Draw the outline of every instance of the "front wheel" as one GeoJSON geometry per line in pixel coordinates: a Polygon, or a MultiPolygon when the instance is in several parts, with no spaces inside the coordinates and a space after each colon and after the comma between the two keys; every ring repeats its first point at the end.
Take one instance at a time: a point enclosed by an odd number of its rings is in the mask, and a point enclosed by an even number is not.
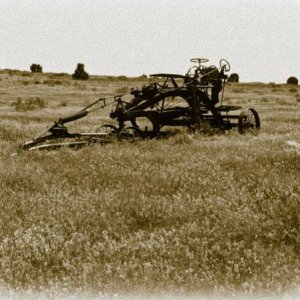
{"type": "Polygon", "coordinates": [[[119,130],[116,126],[109,124],[105,124],[96,129],[97,134],[98,133],[102,133],[108,135],[116,135],[119,131],[119,130]]]}
{"type": "Polygon", "coordinates": [[[238,129],[239,133],[243,134],[247,132],[248,131],[257,132],[260,128],[260,121],[259,116],[256,110],[255,110],[251,108],[245,111],[241,112],[241,113],[238,120],[238,129]]]}

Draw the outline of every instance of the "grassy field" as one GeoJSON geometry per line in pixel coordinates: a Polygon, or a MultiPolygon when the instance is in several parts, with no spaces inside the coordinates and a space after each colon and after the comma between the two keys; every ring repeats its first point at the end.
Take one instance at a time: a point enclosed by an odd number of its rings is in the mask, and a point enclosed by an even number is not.
{"type": "MultiPolygon", "coordinates": [[[[18,144],[42,133],[59,117],[72,113],[101,97],[127,91],[132,87],[141,87],[146,81],[142,78],[108,77],[92,76],[88,82],[73,81],[68,74],[35,74],[2,69],[0,76],[0,287],[17,290],[47,290],[88,291],[95,294],[124,293],[162,293],[191,294],[216,292],[249,294],[264,293],[283,293],[298,287],[300,282],[300,88],[296,86],[254,83],[244,84],[231,84],[226,87],[224,104],[239,104],[245,107],[254,107],[260,115],[262,128],[259,135],[241,135],[235,130],[222,134],[209,135],[191,134],[184,129],[169,138],[148,140],[133,143],[117,142],[103,146],[97,145],[76,150],[66,149],[48,152],[21,151],[18,144]]],[[[109,107],[74,123],[69,128],[92,131],[109,120],[109,107]]]]}

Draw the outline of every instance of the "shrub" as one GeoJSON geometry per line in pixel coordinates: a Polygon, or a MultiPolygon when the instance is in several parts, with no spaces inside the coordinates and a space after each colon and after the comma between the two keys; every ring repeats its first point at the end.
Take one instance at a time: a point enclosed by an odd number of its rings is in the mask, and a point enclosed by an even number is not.
{"type": "Polygon", "coordinates": [[[22,71],[14,69],[3,69],[2,71],[1,69],[1,74],[8,74],[10,76],[18,76],[27,77],[31,77],[31,73],[28,71],[22,71]]]}
{"type": "Polygon", "coordinates": [[[287,80],[287,84],[298,85],[298,79],[296,77],[292,76],[293,77],[289,77],[287,80]]]}
{"type": "Polygon", "coordinates": [[[32,64],[30,67],[31,72],[40,73],[42,73],[42,66],[39,64],[32,64]]]}
{"type": "Polygon", "coordinates": [[[290,88],[288,91],[291,93],[297,93],[297,89],[295,88],[290,88]]]}
{"type": "Polygon", "coordinates": [[[228,81],[229,82],[237,82],[238,84],[239,80],[239,75],[237,73],[233,73],[229,76],[228,81]]]}
{"type": "Polygon", "coordinates": [[[24,102],[20,96],[15,103],[14,101],[12,104],[12,106],[14,106],[17,111],[24,111],[33,110],[37,108],[42,108],[46,107],[47,103],[48,102],[46,102],[40,98],[39,97],[26,99],[24,102]]]}
{"type": "Polygon", "coordinates": [[[269,102],[269,98],[268,97],[264,97],[260,100],[263,102],[269,102]]]}
{"type": "Polygon", "coordinates": [[[64,81],[58,80],[44,80],[42,83],[45,85],[52,86],[52,87],[56,85],[64,85],[64,81]]]}
{"type": "Polygon", "coordinates": [[[25,86],[30,84],[30,81],[26,80],[21,80],[20,82],[25,86]]]}
{"type": "Polygon", "coordinates": [[[61,100],[60,104],[59,102],[59,107],[65,107],[69,104],[68,103],[67,101],[63,99],[64,100],[61,100]]]}
{"type": "Polygon", "coordinates": [[[116,78],[119,80],[128,80],[128,77],[124,75],[121,75],[116,78]]]}
{"type": "Polygon", "coordinates": [[[72,76],[73,79],[76,80],[87,80],[89,79],[89,75],[84,69],[84,64],[79,63],[78,62],[77,67],[73,75],[72,76]]]}

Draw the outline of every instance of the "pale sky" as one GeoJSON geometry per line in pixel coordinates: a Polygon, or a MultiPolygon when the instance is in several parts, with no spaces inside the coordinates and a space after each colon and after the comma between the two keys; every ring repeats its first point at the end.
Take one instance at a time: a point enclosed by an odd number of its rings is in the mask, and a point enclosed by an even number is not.
{"type": "Polygon", "coordinates": [[[153,0],[0,0],[0,69],[8,68],[12,69],[29,70],[31,63],[38,63],[42,65],[45,72],[58,72],[73,73],[77,63],[84,63],[86,71],[90,74],[101,75],[121,75],[134,76],[162,72],[184,74],[191,65],[190,58],[197,57],[210,58],[210,64],[218,65],[220,59],[225,58],[230,62],[232,70],[228,73],[237,72],[242,82],[269,82],[284,83],[289,76],[295,76],[300,80],[300,0],[153,0]]]}

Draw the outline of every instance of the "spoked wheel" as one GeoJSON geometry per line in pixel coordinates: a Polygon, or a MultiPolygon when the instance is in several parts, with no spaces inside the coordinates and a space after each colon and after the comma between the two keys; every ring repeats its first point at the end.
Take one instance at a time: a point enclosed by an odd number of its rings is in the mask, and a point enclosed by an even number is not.
{"type": "Polygon", "coordinates": [[[260,121],[258,113],[253,109],[251,108],[247,110],[242,112],[241,113],[238,120],[238,129],[239,133],[244,134],[244,133],[249,131],[250,132],[256,133],[260,128],[260,121]]]}
{"type": "Polygon", "coordinates": [[[201,64],[201,63],[205,63],[209,61],[207,58],[194,58],[190,59],[191,62],[201,64]]]}
{"type": "Polygon", "coordinates": [[[221,70],[223,67],[224,71],[228,72],[229,70],[230,72],[230,65],[228,61],[224,59],[221,59],[219,63],[221,70]]]}
{"type": "Polygon", "coordinates": [[[118,134],[119,137],[126,140],[133,141],[137,141],[142,140],[146,137],[145,136],[144,132],[137,127],[135,126],[130,126],[128,127],[124,127],[118,134]]]}
{"type": "Polygon", "coordinates": [[[192,58],[190,61],[194,63],[197,63],[198,64],[198,68],[204,67],[202,65],[202,63],[205,63],[209,61],[207,58],[192,58]]]}
{"type": "Polygon", "coordinates": [[[106,124],[101,126],[96,130],[96,132],[101,133],[103,133],[109,135],[114,135],[118,134],[119,130],[116,126],[110,124],[106,124]]]}

